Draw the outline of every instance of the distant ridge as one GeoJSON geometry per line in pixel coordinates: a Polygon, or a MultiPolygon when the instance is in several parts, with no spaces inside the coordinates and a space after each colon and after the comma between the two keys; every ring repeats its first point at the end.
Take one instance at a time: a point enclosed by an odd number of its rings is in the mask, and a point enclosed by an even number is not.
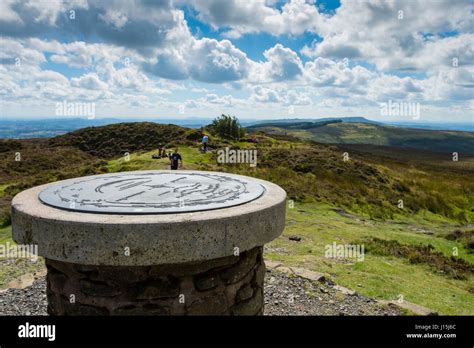
{"type": "Polygon", "coordinates": [[[111,158],[122,155],[124,152],[149,151],[158,148],[159,144],[166,145],[179,141],[184,142],[189,139],[195,139],[199,137],[197,130],[186,128],[172,124],[159,124],[152,122],[129,122],[125,123],[110,124],[102,126],[90,127],[84,128],[62,135],[49,139],[49,145],[54,147],[63,146],[70,146],[81,150],[91,155],[103,158],[111,158]]]}
{"type": "Polygon", "coordinates": [[[246,128],[250,131],[261,131],[276,136],[280,135],[331,144],[365,144],[403,148],[409,148],[434,152],[451,153],[456,152],[468,155],[474,154],[474,133],[463,131],[448,131],[396,126],[389,125],[368,120],[362,117],[351,117],[349,118],[328,118],[311,121],[305,120],[286,120],[282,122],[269,122],[256,124],[246,128]]]}
{"type": "Polygon", "coordinates": [[[264,124],[268,124],[297,123],[323,123],[328,122],[328,124],[337,122],[356,123],[362,123],[382,125],[383,123],[371,120],[361,116],[351,116],[349,117],[334,117],[313,119],[301,118],[288,119],[272,120],[268,120],[256,121],[252,123],[246,127],[260,126],[260,127],[264,124]]]}
{"type": "Polygon", "coordinates": [[[277,127],[285,129],[311,129],[324,126],[331,124],[337,123],[341,123],[342,121],[338,119],[334,120],[315,122],[310,122],[306,121],[302,122],[275,122],[261,123],[245,127],[249,129],[267,127],[277,127]]]}

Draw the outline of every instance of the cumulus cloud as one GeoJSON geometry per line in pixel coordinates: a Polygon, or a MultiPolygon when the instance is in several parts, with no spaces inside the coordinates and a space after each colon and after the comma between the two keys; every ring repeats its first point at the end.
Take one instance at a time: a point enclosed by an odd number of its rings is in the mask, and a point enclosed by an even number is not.
{"type": "Polygon", "coordinates": [[[249,68],[249,61],[245,53],[234,47],[230,41],[226,40],[220,41],[205,38],[200,40],[195,41],[189,53],[190,55],[187,60],[190,64],[189,70],[192,78],[198,81],[209,82],[215,82],[219,83],[240,80],[247,76],[249,68]]]}
{"type": "MultiPolygon", "coordinates": [[[[140,56],[140,63],[145,71],[160,77],[177,80],[190,79],[205,82],[219,83],[240,80],[247,76],[249,68],[249,61],[244,53],[236,48],[229,40],[197,39],[192,36],[184,18],[183,11],[174,8],[169,1],[151,2],[147,1],[127,2],[113,1],[107,4],[97,1],[64,3],[59,1],[49,3],[47,12],[41,12],[35,7],[29,9],[28,4],[19,2],[7,4],[8,9],[15,12],[22,20],[14,25],[2,26],[1,33],[7,36],[28,36],[48,33],[54,30],[89,37],[98,36],[110,44],[88,44],[78,41],[59,47],[54,47],[54,53],[50,58],[52,62],[77,68],[94,66],[100,60],[115,60],[117,55],[135,55],[124,50],[135,49],[140,56]],[[70,9],[75,11],[74,20],[68,17],[70,9]],[[114,49],[111,45],[123,48],[123,50],[114,49]],[[27,23],[36,23],[34,29],[27,23]]],[[[0,22],[10,20],[11,15],[0,17],[0,22]]]]}
{"type": "Polygon", "coordinates": [[[299,105],[308,105],[312,104],[311,98],[307,93],[303,92],[299,92],[295,90],[290,90],[280,87],[276,87],[272,88],[261,86],[256,86],[252,88],[252,93],[250,99],[251,100],[258,103],[275,103],[287,106],[292,105],[294,106],[299,105]]]}
{"type": "Polygon", "coordinates": [[[126,55],[125,51],[106,44],[93,44],[80,41],[76,41],[68,44],[61,44],[57,46],[48,47],[46,44],[43,49],[50,52],[54,52],[49,59],[56,64],[65,64],[71,67],[78,68],[91,68],[100,63],[106,60],[111,61],[117,60],[126,55]]]}
{"type": "Polygon", "coordinates": [[[207,38],[197,39],[193,38],[189,45],[180,49],[169,50],[159,53],[156,58],[144,63],[144,68],[148,71],[158,76],[170,79],[179,80],[191,78],[197,81],[213,83],[219,83],[235,81],[247,77],[250,66],[250,62],[245,53],[236,48],[230,41],[226,40],[219,41],[207,38]]]}
{"type": "Polygon", "coordinates": [[[350,69],[344,60],[336,61],[324,58],[318,58],[313,61],[310,61],[305,64],[305,78],[308,83],[313,86],[347,87],[353,85],[361,86],[367,84],[369,80],[373,78],[376,74],[361,66],[356,66],[350,69]]]}
{"type": "Polygon", "coordinates": [[[43,52],[37,50],[24,45],[22,43],[9,39],[0,37],[0,44],[1,48],[0,53],[0,63],[7,65],[14,65],[19,66],[23,65],[38,66],[42,63],[46,62],[46,58],[43,52]]]}
{"type": "Polygon", "coordinates": [[[248,74],[247,83],[255,83],[259,84],[264,83],[271,83],[286,82],[291,83],[299,80],[303,76],[304,70],[303,64],[298,54],[289,48],[285,47],[281,44],[276,44],[276,45],[264,51],[263,54],[265,60],[260,62],[251,61],[247,60],[248,74]]]}
{"type": "Polygon", "coordinates": [[[454,102],[459,101],[466,101],[473,100],[474,90],[474,67],[452,67],[440,70],[436,73],[432,74],[428,79],[419,82],[422,86],[425,99],[431,101],[441,101],[445,103],[448,101],[454,102]]]}
{"type": "Polygon", "coordinates": [[[303,68],[301,60],[295,52],[288,48],[286,48],[280,44],[276,44],[275,46],[265,51],[263,54],[267,61],[261,65],[261,68],[264,80],[267,79],[278,81],[292,80],[302,74],[303,68]]]}
{"type": "Polygon", "coordinates": [[[469,1],[432,1],[429,6],[419,0],[369,1],[359,2],[342,0],[339,8],[332,14],[322,13],[312,0],[290,0],[284,3],[266,0],[206,0],[120,1],[80,0],[62,1],[2,0],[0,4],[0,91],[3,101],[23,100],[28,99],[40,103],[72,96],[89,100],[100,100],[104,103],[149,108],[154,104],[176,108],[175,101],[165,101],[165,94],[185,95],[179,105],[195,109],[258,106],[312,105],[316,99],[324,100],[325,105],[372,105],[388,99],[416,100],[434,104],[470,103],[472,99],[474,59],[474,27],[473,4],[469,1]],[[262,32],[269,33],[277,39],[284,35],[286,40],[311,36],[299,53],[280,43],[265,47],[260,60],[249,58],[237,38],[262,32]],[[189,16],[193,16],[215,29],[212,38],[194,35],[188,24],[189,16]],[[207,95],[189,101],[188,89],[207,95]],[[225,95],[216,87],[209,87],[208,83],[219,84],[226,89],[225,95]],[[63,64],[72,69],[66,73],[63,64]]]}
{"type": "Polygon", "coordinates": [[[143,67],[145,71],[154,75],[164,78],[174,80],[181,80],[189,78],[189,72],[187,67],[187,63],[182,54],[182,53],[176,50],[171,49],[162,52],[154,58],[143,63],[143,67]]]}
{"type": "Polygon", "coordinates": [[[237,99],[236,99],[230,95],[220,96],[216,94],[210,93],[212,94],[207,94],[205,97],[200,99],[201,102],[212,104],[230,106],[234,105],[237,103],[237,99]]]}
{"type": "Polygon", "coordinates": [[[95,73],[90,73],[77,78],[73,78],[71,79],[71,83],[73,86],[80,87],[87,89],[96,90],[105,90],[108,86],[102,81],[100,79],[95,73]]]}
{"type": "Polygon", "coordinates": [[[264,32],[277,36],[282,35],[299,35],[305,32],[311,32],[322,37],[311,45],[305,45],[301,52],[311,58],[321,57],[339,59],[343,58],[364,60],[372,62],[380,69],[423,70],[429,67],[433,68],[446,63],[446,55],[454,56],[458,52],[472,51],[472,41],[470,37],[461,38],[458,34],[474,32],[474,5],[470,0],[450,1],[430,1],[428,7],[423,0],[397,0],[393,1],[373,0],[360,2],[343,0],[333,16],[320,12],[314,1],[292,0],[285,4],[279,9],[272,6],[272,2],[235,0],[190,0],[189,3],[199,12],[197,17],[216,28],[228,28],[226,35],[233,38],[237,38],[244,34],[264,32]],[[455,33],[456,39],[444,37],[445,33],[455,33]]]}
{"type": "Polygon", "coordinates": [[[321,22],[324,15],[320,14],[314,5],[314,1],[306,0],[292,0],[282,6],[281,10],[271,6],[272,2],[261,0],[189,0],[188,3],[198,11],[198,17],[215,28],[229,28],[225,35],[231,38],[238,38],[245,34],[251,33],[266,32],[276,35],[286,34],[299,35],[307,31],[316,31],[321,22]]]}
{"type": "MultiPolygon", "coordinates": [[[[7,36],[20,37],[27,37],[45,34],[49,34],[59,31],[70,35],[79,34],[86,37],[97,36],[107,41],[121,46],[134,48],[142,50],[167,44],[170,34],[175,40],[179,36],[176,32],[182,29],[186,31],[187,27],[182,25],[183,19],[182,11],[174,9],[170,0],[153,2],[144,0],[134,1],[109,1],[105,2],[96,0],[56,1],[25,1],[17,0],[8,2],[5,6],[8,10],[6,15],[0,15],[0,33],[7,36]],[[12,20],[12,11],[19,17],[19,21],[12,20]]],[[[185,31],[182,35],[188,35],[185,31]]]]}
{"type": "Polygon", "coordinates": [[[316,41],[310,46],[305,46],[302,53],[310,57],[322,57],[338,59],[346,58],[373,62],[380,70],[424,70],[445,65],[447,56],[466,56],[463,52],[472,50],[472,35],[462,35],[473,32],[474,24],[473,16],[466,15],[474,10],[473,2],[467,1],[431,1],[428,7],[424,1],[410,0],[387,1],[373,0],[364,2],[342,1],[334,16],[326,18],[318,33],[322,37],[322,41],[316,41]],[[445,37],[445,33],[453,33],[456,37],[445,37]]]}

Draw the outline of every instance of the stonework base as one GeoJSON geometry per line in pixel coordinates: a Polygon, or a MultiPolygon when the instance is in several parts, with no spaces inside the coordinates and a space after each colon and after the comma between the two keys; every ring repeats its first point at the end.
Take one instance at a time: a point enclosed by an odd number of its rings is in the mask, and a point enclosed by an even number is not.
{"type": "Polygon", "coordinates": [[[150,266],[94,266],[69,263],[46,259],[47,271],[47,280],[48,314],[53,315],[259,315],[263,314],[263,286],[265,270],[262,247],[256,247],[239,255],[191,263],[150,266]]]}

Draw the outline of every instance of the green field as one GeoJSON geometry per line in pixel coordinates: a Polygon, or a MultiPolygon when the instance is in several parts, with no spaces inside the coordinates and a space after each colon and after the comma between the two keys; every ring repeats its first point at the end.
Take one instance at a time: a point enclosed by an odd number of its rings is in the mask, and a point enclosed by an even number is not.
{"type": "Polygon", "coordinates": [[[451,279],[431,269],[429,264],[411,264],[407,259],[390,256],[383,256],[366,253],[363,261],[333,259],[325,257],[325,245],[335,243],[340,244],[358,244],[365,237],[376,237],[389,240],[395,240],[408,245],[431,244],[435,249],[450,257],[454,246],[459,249],[459,257],[474,263],[474,257],[462,244],[442,238],[445,228],[456,228],[448,225],[442,227],[416,218],[411,221],[401,220],[375,222],[355,216],[350,218],[341,216],[331,206],[315,204],[295,204],[294,209],[287,209],[287,222],[284,234],[269,245],[266,257],[274,261],[280,261],[287,265],[301,267],[326,274],[336,283],[373,298],[388,300],[397,300],[401,294],[405,300],[433,309],[443,314],[474,315],[474,280],[471,275],[468,281],[451,279]],[[287,239],[293,235],[297,235],[303,238],[299,243],[287,239]],[[420,230],[433,232],[435,236],[416,232],[420,230]]]}

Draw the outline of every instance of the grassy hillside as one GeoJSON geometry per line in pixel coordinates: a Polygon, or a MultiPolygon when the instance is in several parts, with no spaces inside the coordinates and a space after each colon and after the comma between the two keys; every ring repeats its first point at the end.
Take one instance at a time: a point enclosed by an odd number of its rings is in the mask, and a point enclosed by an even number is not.
{"type": "Polygon", "coordinates": [[[323,143],[346,144],[364,144],[381,145],[395,147],[411,148],[428,151],[448,153],[457,152],[460,154],[474,154],[474,133],[470,132],[448,131],[439,131],[419,129],[414,129],[363,123],[329,122],[331,123],[309,127],[304,124],[295,124],[294,126],[273,124],[252,127],[251,129],[256,131],[260,130],[272,134],[282,134],[294,136],[299,138],[323,143]]]}
{"type": "MultiPolygon", "coordinates": [[[[197,140],[201,137],[198,131],[179,127],[133,123],[85,129],[49,140],[0,141],[0,150],[5,159],[0,166],[0,197],[6,217],[11,196],[20,190],[39,184],[64,178],[89,174],[146,169],[166,169],[170,165],[167,159],[151,159],[158,143],[179,147],[184,161],[184,169],[212,170],[239,173],[272,181],[282,186],[294,202],[287,210],[287,225],[284,234],[266,247],[266,258],[324,273],[333,281],[368,296],[380,299],[396,299],[401,295],[407,300],[433,309],[445,314],[474,314],[474,224],[474,157],[461,157],[460,161],[454,162],[444,154],[368,145],[326,145],[283,135],[257,134],[257,143],[246,141],[231,141],[211,135],[211,147],[258,148],[258,164],[255,169],[245,165],[222,165],[217,163],[217,153],[199,153],[197,140]],[[324,246],[333,242],[363,244],[367,247],[365,261],[327,259],[324,255],[324,246]],[[22,154],[22,161],[14,161],[16,151],[22,154]],[[302,238],[300,242],[289,240],[293,234],[302,238]],[[342,160],[344,152],[349,153],[349,161],[342,160]],[[123,157],[123,152],[131,152],[130,159],[123,157]],[[399,199],[403,200],[403,209],[398,206],[399,199]],[[152,135],[150,129],[157,131],[152,135]]],[[[0,287],[5,286],[12,278],[41,266],[21,264],[7,264],[0,273],[0,287]]],[[[0,230],[0,242],[12,242],[7,218],[0,230]]]]}
{"type": "Polygon", "coordinates": [[[92,155],[104,158],[110,158],[118,156],[123,156],[124,153],[138,151],[156,149],[160,143],[164,146],[177,142],[182,142],[186,140],[194,140],[199,138],[198,131],[192,130],[174,125],[165,125],[148,122],[136,122],[134,123],[122,123],[99,127],[91,127],[85,128],[60,136],[53,138],[49,142],[51,146],[72,146],[77,148],[92,155]]]}
{"type": "Polygon", "coordinates": [[[474,315],[474,284],[473,269],[474,257],[471,249],[458,242],[444,238],[446,231],[455,229],[454,225],[428,222],[419,216],[408,218],[382,221],[366,219],[354,214],[343,213],[331,205],[300,203],[296,203],[293,209],[288,209],[285,233],[267,246],[266,257],[274,261],[282,262],[286,265],[302,267],[326,274],[328,278],[341,285],[373,298],[388,300],[397,300],[403,295],[403,299],[438,311],[443,314],[474,315]],[[435,267],[428,261],[419,262],[407,256],[400,257],[389,254],[379,253],[366,242],[371,238],[377,238],[386,241],[393,241],[412,248],[431,245],[434,252],[439,252],[443,254],[436,259],[451,260],[452,247],[459,248],[460,255],[457,259],[467,260],[471,268],[466,272],[466,279],[457,279],[446,272],[449,268],[442,269],[435,267]],[[366,250],[364,261],[356,262],[352,259],[329,259],[324,257],[325,246],[334,242],[341,244],[355,244],[364,243],[366,250]],[[289,236],[298,235],[303,239],[299,242],[290,241],[289,236]]]}
{"type": "Polygon", "coordinates": [[[93,156],[74,147],[70,146],[51,147],[46,139],[31,139],[18,141],[0,140],[0,155],[3,159],[0,162],[0,227],[10,224],[10,202],[13,196],[21,191],[34,186],[58,180],[101,172],[101,168],[106,162],[100,158],[93,156]]]}

